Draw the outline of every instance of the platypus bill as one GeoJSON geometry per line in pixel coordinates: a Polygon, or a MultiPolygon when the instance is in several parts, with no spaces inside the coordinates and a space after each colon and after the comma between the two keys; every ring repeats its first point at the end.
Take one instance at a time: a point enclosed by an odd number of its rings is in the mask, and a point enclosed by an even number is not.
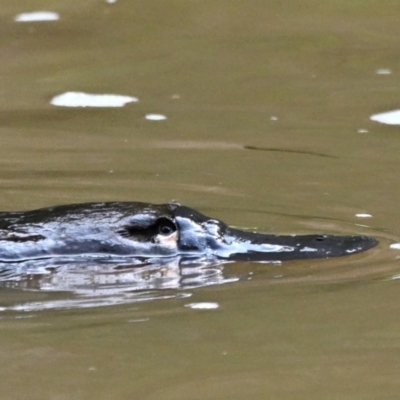
{"type": "Polygon", "coordinates": [[[263,261],[326,258],[353,254],[367,250],[377,245],[377,239],[365,236],[347,236],[315,235],[293,236],[261,234],[231,228],[221,221],[206,216],[192,209],[175,203],[159,205],[135,202],[114,202],[110,203],[93,203],[66,205],[23,212],[0,212],[0,262],[7,263],[38,259],[71,257],[77,261],[96,258],[129,257],[142,257],[147,258],[180,256],[191,258],[237,260],[263,261]]]}

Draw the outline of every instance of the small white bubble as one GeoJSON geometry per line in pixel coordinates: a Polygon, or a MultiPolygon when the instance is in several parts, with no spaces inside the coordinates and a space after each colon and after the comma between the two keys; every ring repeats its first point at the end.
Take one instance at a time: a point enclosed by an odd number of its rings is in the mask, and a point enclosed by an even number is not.
{"type": "Polygon", "coordinates": [[[171,99],[180,99],[180,95],[179,94],[175,94],[171,96],[171,99]]]}
{"type": "Polygon", "coordinates": [[[30,12],[22,13],[17,15],[14,20],[17,22],[30,22],[49,21],[54,21],[59,19],[60,18],[59,14],[55,12],[45,11],[39,11],[35,12],[30,12]]]}
{"type": "Polygon", "coordinates": [[[358,129],[357,132],[360,133],[367,133],[370,132],[366,129],[358,129]]]}
{"type": "Polygon", "coordinates": [[[193,309],[203,309],[207,310],[211,309],[215,309],[219,308],[219,304],[218,303],[210,302],[200,302],[196,303],[189,303],[184,306],[193,309]]]}
{"type": "Polygon", "coordinates": [[[149,120],[156,121],[166,120],[168,118],[164,115],[160,114],[146,114],[145,117],[145,119],[149,120]]]}
{"type": "Polygon", "coordinates": [[[278,117],[274,116],[272,116],[271,115],[270,120],[275,121],[279,120],[278,119],[278,117]]]}
{"type": "Polygon", "coordinates": [[[400,243],[395,243],[393,245],[392,243],[389,247],[392,249],[395,249],[400,250],[400,243]]]}
{"type": "Polygon", "coordinates": [[[357,217],[362,218],[371,218],[372,216],[371,214],[363,213],[359,213],[354,215],[357,217]]]}
{"type": "Polygon", "coordinates": [[[392,71],[389,69],[378,69],[377,71],[376,69],[376,74],[381,75],[388,75],[392,74],[392,71]]]}
{"type": "Polygon", "coordinates": [[[117,0],[106,0],[106,2],[112,4],[112,3],[116,3],[117,0]]]}

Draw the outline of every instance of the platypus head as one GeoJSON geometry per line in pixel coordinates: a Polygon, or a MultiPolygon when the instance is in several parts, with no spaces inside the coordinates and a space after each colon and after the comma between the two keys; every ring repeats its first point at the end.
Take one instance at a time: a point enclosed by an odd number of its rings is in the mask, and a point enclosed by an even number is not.
{"type": "Polygon", "coordinates": [[[175,203],[159,205],[133,202],[117,202],[113,203],[91,203],[59,206],[24,212],[0,213],[0,261],[13,261],[64,256],[70,256],[85,260],[85,256],[106,257],[120,256],[137,257],[161,257],[170,256],[218,258],[232,260],[245,260],[262,261],[313,258],[325,258],[352,254],[367,250],[375,246],[378,242],[373,238],[362,236],[345,236],[313,235],[297,236],[271,235],[249,232],[231,228],[221,221],[206,216],[192,209],[175,203]]]}
{"type": "Polygon", "coordinates": [[[306,235],[302,236],[288,235],[271,235],[249,232],[231,228],[221,221],[206,216],[192,209],[178,204],[166,204],[168,205],[151,206],[142,213],[138,213],[129,219],[130,223],[118,232],[127,240],[131,241],[134,249],[143,255],[162,255],[203,256],[233,260],[265,261],[336,257],[361,252],[376,246],[378,242],[373,237],[360,236],[306,235]]]}

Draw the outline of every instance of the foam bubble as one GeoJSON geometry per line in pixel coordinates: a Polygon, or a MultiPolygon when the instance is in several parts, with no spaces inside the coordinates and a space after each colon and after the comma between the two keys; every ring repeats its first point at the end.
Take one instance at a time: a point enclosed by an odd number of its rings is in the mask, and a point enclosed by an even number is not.
{"type": "Polygon", "coordinates": [[[53,105],[64,107],[122,107],[126,104],[132,102],[136,102],[139,100],[135,97],[112,94],[92,94],[81,92],[67,92],[56,96],[49,102],[53,105]]]}
{"type": "Polygon", "coordinates": [[[371,115],[370,118],[371,120],[385,124],[394,125],[400,125],[400,110],[395,110],[387,112],[371,115]]]}
{"type": "Polygon", "coordinates": [[[381,75],[388,75],[392,74],[392,71],[389,69],[378,69],[377,71],[376,69],[376,74],[381,75]]]}
{"type": "Polygon", "coordinates": [[[204,309],[208,310],[211,309],[215,309],[219,308],[219,304],[218,303],[210,302],[199,302],[195,303],[189,303],[184,306],[193,309],[204,309]]]}
{"type": "Polygon", "coordinates": [[[42,21],[54,21],[59,19],[60,18],[59,14],[55,12],[45,11],[39,11],[35,12],[30,12],[22,13],[17,15],[14,20],[17,22],[23,22],[42,21]]]}
{"type": "Polygon", "coordinates": [[[156,121],[166,120],[168,118],[164,115],[160,114],[146,114],[145,117],[145,119],[149,120],[156,121]]]}

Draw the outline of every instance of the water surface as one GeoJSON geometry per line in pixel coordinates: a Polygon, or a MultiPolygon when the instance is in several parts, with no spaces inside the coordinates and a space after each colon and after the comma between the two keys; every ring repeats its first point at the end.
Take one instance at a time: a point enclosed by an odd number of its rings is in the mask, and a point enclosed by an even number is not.
{"type": "Polygon", "coordinates": [[[251,1],[112,1],[88,0],[62,2],[29,0],[3,1],[0,13],[0,83],[0,210],[32,209],[57,204],[91,201],[142,201],[160,203],[175,200],[233,225],[277,233],[306,233],[365,234],[377,237],[382,243],[370,252],[340,259],[268,264],[235,263],[191,271],[182,277],[182,270],[136,272],[134,284],[120,286],[108,280],[90,282],[83,288],[63,279],[39,285],[3,287],[0,291],[0,321],[1,339],[0,397],[6,399],[198,399],[299,399],[322,398],[359,399],[398,398],[400,281],[399,250],[389,246],[399,242],[399,127],[370,120],[369,116],[399,109],[399,6],[393,1],[251,1]],[[123,96],[138,99],[119,107],[61,107],[51,104],[52,99],[67,92],[123,96]],[[44,10],[59,14],[59,20],[23,22],[14,20],[19,14],[44,10]],[[204,309],[187,306],[201,303],[218,305],[204,309]]]}

